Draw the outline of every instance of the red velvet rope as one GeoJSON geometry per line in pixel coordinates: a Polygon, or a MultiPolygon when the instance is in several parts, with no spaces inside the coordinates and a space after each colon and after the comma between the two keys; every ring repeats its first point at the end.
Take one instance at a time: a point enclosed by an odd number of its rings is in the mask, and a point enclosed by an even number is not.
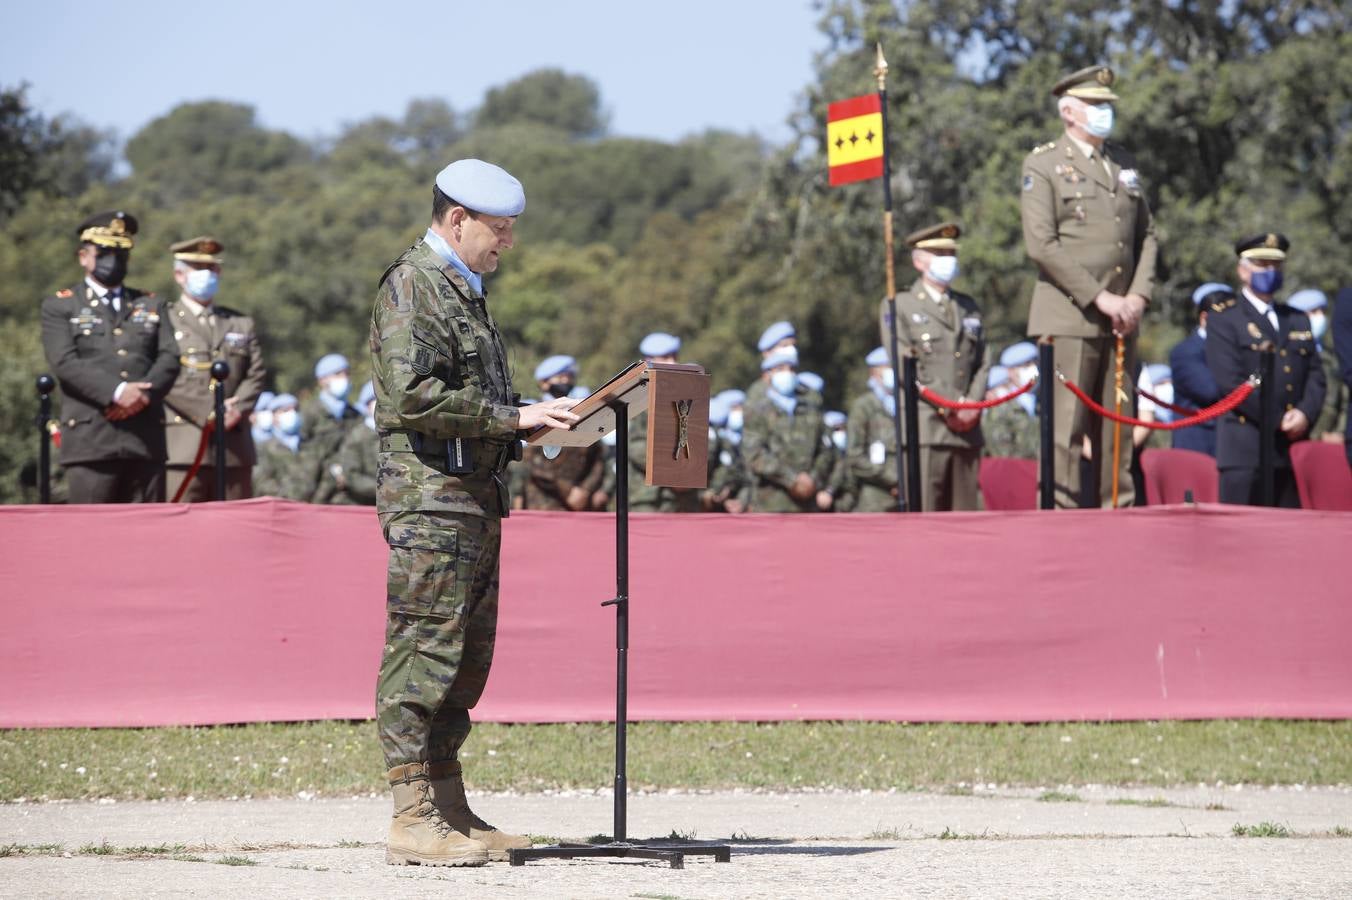
{"type": "Polygon", "coordinates": [[[209,419],[202,430],[202,435],[192,464],[186,476],[180,485],[174,496],[169,502],[178,503],[200,470],[214,427],[214,419],[209,419]]]}
{"type": "Polygon", "coordinates": [[[1136,392],[1143,397],[1156,405],[1169,410],[1177,414],[1185,416],[1190,416],[1199,412],[1197,409],[1177,406],[1166,402],[1146,391],[1138,387],[1136,392]]]}
{"type": "Polygon", "coordinates": [[[1251,394],[1257,385],[1257,379],[1253,378],[1238,386],[1228,395],[1213,405],[1186,418],[1166,423],[1145,421],[1131,417],[1116,414],[1104,408],[1083,392],[1079,386],[1065,378],[1058,372],[1058,376],[1064,385],[1083,403],[1097,414],[1111,421],[1132,426],[1139,426],[1154,430],[1174,430],[1192,426],[1218,417],[1236,408],[1251,394]]]}
{"type": "Polygon", "coordinates": [[[925,386],[919,386],[919,396],[926,401],[939,408],[951,410],[982,410],[994,407],[1009,402],[1031,390],[1036,384],[1035,378],[1017,390],[1002,397],[990,400],[976,401],[957,401],[938,395],[925,386]]]}

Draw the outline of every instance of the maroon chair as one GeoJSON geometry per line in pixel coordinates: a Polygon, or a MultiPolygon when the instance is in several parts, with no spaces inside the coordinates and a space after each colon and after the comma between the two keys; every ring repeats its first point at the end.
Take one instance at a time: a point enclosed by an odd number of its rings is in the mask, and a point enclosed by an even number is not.
{"type": "Polygon", "coordinates": [[[1210,455],[1192,450],[1168,448],[1151,448],[1141,454],[1141,464],[1145,482],[1147,506],[1186,503],[1189,491],[1193,502],[1215,503],[1219,501],[1219,476],[1215,459],[1210,455]]]}
{"type": "Polygon", "coordinates": [[[1000,457],[985,457],[980,460],[978,481],[986,510],[1032,510],[1038,507],[1038,463],[1034,460],[1000,457]]]}
{"type": "Polygon", "coordinates": [[[1307,440],[1294,443],[1289,450],[1302,508],[1335,511],[1352,511],[1352,474],[1343,445],[1307,440]]]}

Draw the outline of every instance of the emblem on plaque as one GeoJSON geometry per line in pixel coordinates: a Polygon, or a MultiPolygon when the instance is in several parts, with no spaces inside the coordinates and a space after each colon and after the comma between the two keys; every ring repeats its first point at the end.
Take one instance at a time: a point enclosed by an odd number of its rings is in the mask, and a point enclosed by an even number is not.
{"type": "Polygon", "coordinates": [[[677,429],[676,444],[673,459],[680,459],[683,450],[687,460],[691,457],[688,441],[688,418],[693,406],[693,400],[682,400],[680,401],[673,401],[673,405],[677,419],[677,429]]]}

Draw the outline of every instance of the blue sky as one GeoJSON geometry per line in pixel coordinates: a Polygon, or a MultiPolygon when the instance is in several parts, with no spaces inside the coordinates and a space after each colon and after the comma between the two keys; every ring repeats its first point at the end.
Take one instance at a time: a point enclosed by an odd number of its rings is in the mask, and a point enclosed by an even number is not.
{"type": "Polygon", "coordinates": [[[11,5],[0,13],[0,86],[29,82],[29,101],[46,115],[69,112],[98,127],[115,129],[121,140],[183,100],[222,99],[255,105],[262,123],[307,138],[335,135],[342,125],[380,114],[399,115],[410,98],[439,96],[461,113],[478,105],[485,90],[538,68],[553,66],[592,77],[599,85],[613,134],[672,140],[711,127],[755,132],[778,144],[791,135],[785,122],[812,76],[813,53],[825,47],[809,0],[691,0],[662,4],[637,0],[497,0],[475,3],[290,2],[284,0],[186,4],[153,0],[95,4],[45,0],[11,5]]]}

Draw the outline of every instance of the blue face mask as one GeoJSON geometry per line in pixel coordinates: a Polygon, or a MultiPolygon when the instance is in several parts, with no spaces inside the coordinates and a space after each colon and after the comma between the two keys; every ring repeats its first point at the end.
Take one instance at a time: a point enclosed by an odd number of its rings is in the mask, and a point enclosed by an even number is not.
{"type": "Polygon", "coordinates": [[[929,274],[935,281],[946,285],[952,282],[957,276],[959,272],[959,264],[956,256],[934,255],[930,261],[928,269],[929,274]]]}
{"type": "Polygon", "coordinates": [[[206,301],[211,300],[217,292],[219,287],[219,275],[211,269],[194,269],[187,274],[185,286],[187,293],[195,299],[206,301]]]}
{"type": "Polygon", "coordinates": [[[1110,104],[1099,104],[1086,107],[1086,116],[1085,129],[1089,134],[1101,139],[1106,139],[1111,133],[1114,123],[1114,107],[1110,104]]]}
{"type": "Polygon", "coordinates": [[[771,375],[771,385],[776,392],[785,397],[794,397],[798,384],[798,376],[796,372],[780,370],[771,375]]]}
{"type": "Polygon", "coordinates": [[[1283,281],[1283,273],[1281,269],[1272,268],[1268,269],[1256,269],[1252,274],[1250,282],[1251,289],[1256,293],[1266,295],[1272,295],[1282,287],[1283,281]]]}

